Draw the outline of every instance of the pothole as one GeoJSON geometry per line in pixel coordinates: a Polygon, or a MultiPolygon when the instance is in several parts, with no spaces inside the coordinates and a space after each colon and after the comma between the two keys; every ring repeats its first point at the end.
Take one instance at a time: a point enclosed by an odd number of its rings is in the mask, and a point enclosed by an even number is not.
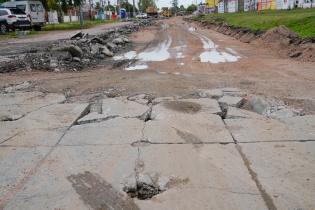
{"type": "Polygon", "coordinates": [[[123,191],[127,193],[131,198],[136,198],[140,200],[147,200],[163,192],[172,187],[175,187],[179,185],[185,184],[189,182],[188,178],[183,179],[176,177],[172,176],[168,177],[160,176],[161,175],[155,172],[150,172],[152,173],[141,173],[133,174],[126,178],[124,181],[123,191]]]}
{"type": "Polygon", "coordinates": [[[197,103],[184,101],[168,101],[163,103],[163,105],[167,108],[175,111],[187,113],[196,113],[202,109],[201,105],[197,103]]]}
{"type": "Polygon", "coordinates": [[[137,183],[136,187],[127,187],[123,189],[131,198],[137,198],[140,200],[145,200],[150,199],[154,196],[161,193],[163,191],[158,187],[153,185],[149,185],[145,183],[141,182],[137,182],[137,183]]]}

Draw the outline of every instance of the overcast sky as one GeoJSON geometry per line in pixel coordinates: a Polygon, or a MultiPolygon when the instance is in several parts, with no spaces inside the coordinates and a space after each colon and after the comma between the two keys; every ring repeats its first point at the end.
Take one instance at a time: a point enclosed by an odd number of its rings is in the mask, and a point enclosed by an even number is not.
{"type": "MultiPolygon", "coordinates": [[[[198,3],[203,2],[206,0],[178,0],[178,6],[183,5],[186,7],[191,4],[193,3],[196,4],[200,4],[198,3]]],[[[157,7],[161,8],[162,7],[170,7],[171,5],[171,0],[155,0],[155,1],[157,5],[157,7]]],[[[117,0],[110,0],[112,4],[116,4],[117,0]]],[[[132,3],[132,0],[127,0],[131,3],[132,3]]],[[[135,0],[137,4],[138,1],[139,0],[135,0]]],[[[100,0],[94,0],[97,2],[100,0]]]]}

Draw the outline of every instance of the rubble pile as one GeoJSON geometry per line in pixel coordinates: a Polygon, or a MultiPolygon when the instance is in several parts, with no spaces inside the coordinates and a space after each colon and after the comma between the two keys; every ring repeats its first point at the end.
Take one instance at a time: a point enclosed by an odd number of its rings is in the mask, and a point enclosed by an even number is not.
{"type": "Polygon", "coordinates": [[[29,71],[33,70],[56,71],[64,71],[66,70],[75,71],[85,68],[83,67],[93,66],[102,62],[107,57],[112,57],[116,53],[127,47],[129,42],[127,35],[138,30],[143,27],[153,24],[153,20],[139,20],[130,24],[114,29],[107,30],[98,35],[91,35],[80,32],[76,34],[67,40],[59,40],[45,47],[30,50],[25,54],[11,55],[5,59],[0,59],[0,73],[12,72],[16,71],[25,70],[29,71]]]}

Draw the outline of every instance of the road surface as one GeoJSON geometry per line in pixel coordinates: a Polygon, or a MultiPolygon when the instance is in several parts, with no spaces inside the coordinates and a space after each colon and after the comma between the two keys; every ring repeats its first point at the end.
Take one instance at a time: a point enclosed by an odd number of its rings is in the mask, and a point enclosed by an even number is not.
{"type": "Polygon", "coordinates": [[[177,209],[314,209],[315,185],[315,117],[314,113],[315,87],[314,63],[304,63],[282,58],[274,52],[265,48],[258,43],[249,45],[218,33],[187,23],[179,17],[160,21],[156,25],[130,35],[133,44],[131,48],[108,61],[108,66],[103,65],[80,72],[19,72],[1,75],[0,84],[7,87],[0,95],[0,208],[9,209],[177,209]],[[285,106],[300,110],[306,116],[286,116],[279,118],[269,118],[258,113],[240,108],[241,104],[258,95],[285,102],[285,106]],[[20,84],[26,81],[31,81],[19,86],[11,86],[7,84],[20,84]]]}

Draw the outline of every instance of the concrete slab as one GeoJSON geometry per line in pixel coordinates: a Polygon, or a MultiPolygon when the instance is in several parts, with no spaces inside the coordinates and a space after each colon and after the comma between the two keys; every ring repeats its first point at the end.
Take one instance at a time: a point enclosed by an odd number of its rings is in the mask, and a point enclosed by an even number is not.
{"type": "Polygon", "coordinates": [[[111,118],[111,116],[107,116],[106,114],[101,114],[96,112],[92,112],[88,114],[79,119],[78,119],[77,123],[80,124],[84,124],[96,122],[100,122],[105,120],[111,118]]]}
{"type": "Polygon", "coordinates": [[[16,92],[18,93],[0,94],[0,119],[2,115],[3,116],[7,116],[22,115],[22,116],[30,112],[37,110],[42,107],[63,102],[65,99],[64,95],[60,94],[56,94],[50,93],[51,94],[46,94],[39,92],[16,92]]]}
{"type": "Polygon", "coordinates": [[[233,96],[243,97],[247,95],[244,91],[243,93],[239,88],[223,88],[220,90],[222,90],[224,95],[233,96]]]}
{"type": "Polygon", "coordinates": [[[315,209],[314,197],[315,197],[315,167],[314,163],[315,161],[315,142],[282,142],[280,143],[270,143],[248,144],[241,144],[242,150],[248,160],[253,171],[257,174],[257,178],[265,191],[272,199],[277,209],[315,209]]]}
{"type": "Polygon", "coordinates": [[[144,126],[144,122],[138,119],[132,118],[128,119],[122,118],[115,118],[103,122],[86,124],[84,125],[77,125],[72,127],[63,138],[60,144],[67,145],[84,145],[103,144],[107,145],[116,144],[130,144],[133,142],[138,141],[142,139],[142,131],[144,126]]]}
{"type": "Polygon", "coordinates": [[[140,159],[143,160],[143,173],[150,173],[155,172],[164,177],[171,177],[175,180],[168,190],[154,197],[150,200],[146,200],[142,201],[138,200],[135,201],[141,209],[155,210],[162,209],[168,210],[179,209],[183,210],[200,209],[267,209],[254,183],[250,177],[246,167],[243,164],[242,159],[233,145],[215,145],[205,145],[196,150],[190,145],[152,145],[140,148],[140,159]],[[181,182],[184,178],[187,182],[181,182]]]}
{"type": "Polygon", "coordinates": [[[217,101],[220,103],[227,104],[228,106],[239,107],[241,106],[244,100],[242,97],[230,96],[226,95],[224,96],[217,101]]]}
{"type": "Polygon", "coordinates": [[[6,141],[2,142],[1,145],[8,146],[28,147],[45,146],[51,146],[55,145],[65,132],[67,128],[59,128],[57,129],[35,129],[18,132],[18,133],[10,138],[6,141]]]}
{"type": "Polygon", "coordinates": [[[28,174],[43,157],[47,154],[50,149],[49,147],[35,147],[31,148],[15,147],[0,147],[0,203],[0,207],[2,201],[10,191],[13,188],[28,174]]]}
{"type": "Polygon", "coordinates": [[[152,114],[152,118],[158,120],[163,119],[167,119],[173,117],[175,117],[181,115],[185,115],[188,117],[194,117],[196,113],[201,113],[205,115],[208,114],[215,114],[220,113],[222,112],[217,101],[213,99],[207,98],[201,98],[199,99],[185,99],[169,101],[164,101],[154,106],[153,105],[152,114]]]}
{"type": "Polygon", "coordinates": [[[166,119],[156,120],[147,121],[144,130],[144,137],[148,139],[150,142],[161,143],[184,143],[193,144],[221,142],[225,143],[234,141],[225,126],[221,118],[217,115],[211,114],[198,113],[193,115],[191,114],[186,115],[182,114],[170,116],[166,119]]]}
{"type": "Polygon", "coordinates": [[[138,209],[131,199],[127,198],[127,196],[122,190],[122,183],[125,176],[134,172],[135,162],[138,155],[137,148],[129,146],[105,146],[99,145],[97,146],[71,146],[59,147],[54,150],[35,175],[31,177],[21,191],[12,199],[7,204],[4,209],[22,209],[26,210],[41,209],[82,209],[86,210],[91,209],[138,209]]]}
{"type": "Polygon", "coordinates": [[[225,118],[228,119],[237,119],[242,118],[259,119],[263,119],[267,118],[254,112],[238,108],[230,106],[229,105],[227,113],[225,118]]]}
{"type": "Polygon", "coordinates": [[[88,104],[54,104],[30,113],[24,117],[16,121],[12,121],[0,122],[0,143],[12,137],[21,133],[36,129],[50,129],[61,128],[69,126],[75,122],[75,121],[84,111],[87,108],[88,104]]]}
{"type": "Polygon", "coordinates": [[[212,98],[217,99],[223,96],[223,91],[220,89],[211,89],[207,90],[199,90],[198,93],[199,96],[202,97],[212,98]]]}
{"type": "Polygon", "coordinates": [[[145,113],[149,108],[148,106],[140,104],[136,102],[125,99],[108,98],[103,100],[102,109],[102,114],[105,116],[111,116],[130,117],[138,117],[145,113]]]}
{"type": "Polygon", "coordinates": [[[235,139],[239,142],[248,142],[271,141],[290,141],[294,140],[298,141],[309,140],[315,139],[315,135],[313,131],[306,127],[303,127],[303,124],[299,125],[298,122],[296,125],[292,124],[286,124],[277,120],[265,118],[267,119],[261,119],[255,118],[257,119],[226,119],[224,120],[235,139]]]}
{"type": "Polygon", "coordinates": [[[283,118],[282,121],[286,124],[298,131],[299,130],[304,131],[300,133],[303,135],[306,140],[307,138],[315,140],[315,115],[306,115],[304,116],[299,116],[287,118],[283,118]]]}

